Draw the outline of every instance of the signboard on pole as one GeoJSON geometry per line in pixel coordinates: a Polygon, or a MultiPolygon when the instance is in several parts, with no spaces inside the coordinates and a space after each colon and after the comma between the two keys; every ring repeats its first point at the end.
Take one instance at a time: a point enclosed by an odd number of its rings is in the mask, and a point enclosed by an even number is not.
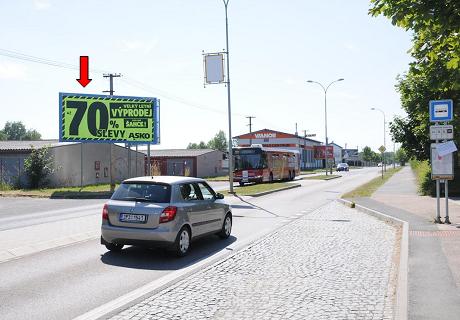
{"type": "Polygon", "coordinates": [[[204,59],[205,79],[205,84],[219,84],[224,82],[224,53],[209,53],[204,55],[204,59]]]}
{"type": "Polygon", "coordinates": [[[453,165],[453,160],[452,153],[449,153],[443,156],[439,155],[436,143],[431,143],[431,159],[432,171],[431,175],[433,180],[440,179],[453,180],[454,176],[453,165]]]}
{"type": "Polygon", "coordinates": [[[429,102],[429,106],[430,122],[437,122],[452,121],[453,119],[453,100],[433,100],[429,102]]]}
{"type": "Polygon", "coordinates": [[[431,125],[430,128],[430,139],[433,140],[452,140],[453,138],[453,125],[431,125]]]}
{"type": "Polygon", "coordinates": [[[324,146],[314,146],[314,157],[316,160],[325,159],[326,159],[326,153],[328,159],[333,159],[333,146],[324,146]],[[327,149],[327,153],[326,151],[327,149]]]}
{"type": "Polygon", "coordinates": [[[159,144],[159,100],[155,98],[122,96],[95,95],[72,93],[59,93],[59,141],[64,142],[94,142],[117,143],[142,143],[159,144]]]}

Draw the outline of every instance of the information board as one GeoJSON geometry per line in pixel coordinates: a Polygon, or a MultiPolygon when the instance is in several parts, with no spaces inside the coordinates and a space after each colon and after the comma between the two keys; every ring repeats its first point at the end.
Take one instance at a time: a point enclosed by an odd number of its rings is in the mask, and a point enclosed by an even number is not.
{"type": "Polygon", "coordinates": [[[432,179],[439,179],[452,180],[454,176],[453,165],[453,161],[452,152],[444,156],[440,156],[438,153],[437,146],[434,142],[431,146],[431,156],[432,174],[431,172],[432,179]]]}
{"type": "Polygon", "coordinates": [[[91,95],[87,94],[67,93],[59,93],[59,114],[60,132],[59,141],[64,142],[90,142],[129,143],[144,143],[159,144],[159,100],[155,98],[122,96],[91,95]]]}

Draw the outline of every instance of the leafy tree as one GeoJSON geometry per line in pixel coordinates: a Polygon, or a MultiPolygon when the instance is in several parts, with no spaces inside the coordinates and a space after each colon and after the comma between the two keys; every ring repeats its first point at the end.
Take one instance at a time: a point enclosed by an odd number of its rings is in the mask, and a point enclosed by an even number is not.
{"type": "Polygon", "coordinates": [[[224,132],[225,131],[220,130],[214,137],[215,138],[211,139],[208,143],[208,147],[215,150],[219,150],[223,152],[224,152],[228,149],[228,145],[226,136],[224,132]]]}
{"type": "Polygon", "coordinates": [[[41,135],[37,130],[33,129],[29,129],[29,131],[28,129],[25,135],[24,135],[22,140],[26,140],[30,141],[39,140],[41,139],[41,135]]]}
{"type": "Polygon", "coordinates": [[[47,184],[47,178],[53,171],[53,162],[51,158],[48,153],[48,147],[41,147],[43,148],[36,149],[32,148],[31,154],[25,159],[24,164],[25,172],[28,177],[31,188],[36,188],[41,187],[47,184]]]}
{"type": "Polygon", "coordinates": [[[36,129],[31,129],[27,130],[24,124],[20,121],[15,121],[13,122],[6,122],[4,129],[0,133],[0,140],[41,140],[41,135],[36,129]]]}
{"type": "MultiPolygon", "coordinates": [[[[374,16],[383,15],[391,19],[393,24],[413,32],[413,45],[411,54],[414,59],[406,73],[398,77],[396,86],[401,95],[402,106],[408,115],[406,118],[396,117],[389,127],[396,142],[400,142],[405,150],[409,157],[414,157],[420,160],[428,159],[430,152],[428,104],[430,100],[444,99],[449,98],[454,100],[454,105],[460,105],[460,0],[426,0],[422,1],[404,0],[371,0],[370,14],[374,16]]],[[[454,108],[454,126],[458,127],[460,112],[459,108],[454,108]]],[[[457,129],[456,138],[460,137],[457,129]]]]}
{"type": "Polygon", "coordinates": [[[404,148],[399,148],[396,152],[395,158],[396,156],[396,161],[400,163],[403,167],[405,164],[409,159],[407,154],[404,148]]]}
{"type": "Polygon", "coordinates": [[[3,130],[7,137],[7,140],[22,140],[26,133],[26,129],[23,123],[19,121],[17,122],[11,122],[7,121],[3,130]]]}
{"type": "Polygon", "coordinates": [[[367,146],[363,148],[362,155],[362,159],[367,162],[374,161],[375,156],[375,152],[372,151],[370,147],[367,146]]]}
{"type": "Polygon", "coordinates": [[[207,149],[208,147],[206,143],[202,141],[199,144],[195,143],[189,143],[189,146],[188,144],[187,149],[207,149]]]}

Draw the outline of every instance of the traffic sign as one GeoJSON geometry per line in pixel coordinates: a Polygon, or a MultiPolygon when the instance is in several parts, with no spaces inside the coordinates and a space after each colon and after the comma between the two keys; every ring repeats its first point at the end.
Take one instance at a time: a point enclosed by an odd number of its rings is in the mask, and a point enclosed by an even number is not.
{"type": "Polygon", "coordinates": [[[382,145],[381,148],[380,146],[378,150],[382,153],[384,153],[386,150],[385,146],[382,145]]]}
{"type": "Polygon", "coordinates": [[[430,139],[433,140],[448,140],[453,139],[453,125],[431,125],[430,128],[430,139]]]}
{"type": "Polygon", "coordinates": [[[144,143],[159,144],[159,100],[155,98],[120,96],[95,95],[72,93],[59,93],[59,122],[60,126],[59,137],[59,141],[64,142],[88,142],[133,143],[144,143]]]}
{"type": "Polygon", "coordinates": [[[453,120],[453,101],[451,100],[433,100],[429,102],[429,106],[430,122],[434,122],[451,121],[453,120]]]}

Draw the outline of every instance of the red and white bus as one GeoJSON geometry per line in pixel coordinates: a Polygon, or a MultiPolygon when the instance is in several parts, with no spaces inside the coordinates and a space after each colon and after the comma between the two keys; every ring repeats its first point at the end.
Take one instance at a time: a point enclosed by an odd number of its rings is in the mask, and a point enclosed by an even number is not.
{"type": "Polygon", "coordinates": [[[267,148],[254,145],[250,147],[238,147],[233,149],[234,161],[234,181],[242,185],[249,182],[271,182],[275,180],[293,180],[296,176],[300,174],[300,153],[295,150],[276,148],[267,148]]]}

